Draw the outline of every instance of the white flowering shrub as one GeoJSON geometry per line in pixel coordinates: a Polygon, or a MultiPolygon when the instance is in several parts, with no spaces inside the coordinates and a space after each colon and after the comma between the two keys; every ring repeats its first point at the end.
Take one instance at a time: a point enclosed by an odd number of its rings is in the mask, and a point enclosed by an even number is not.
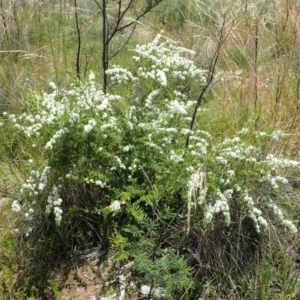
{"type": "MultiPolygon", "coordinates": [[[[192,52],[157,36],[153,42],[145,45],[139,45],[134,49],[133,66],[130,70],[117,66],[108,71],[112,83],[108,94],[104,94],[95,81],[95,77],[92,73],[86,82],[75,82],[67,89],[60,89],[53,84],[49,93],[33,94],[22,115],[4,114],[22,135],[29,139],[32,147],[40,149],[41,157],[31,157],[33,169],[21,188],[19,199],[13,202],[12,209],[23,214],[28,223],[26,230],[27,235],[45,226],[52,232],[70,232],[72,243],[100,243],[104,248],[112,244],[122,252],[123,259],[130,258],[130,251],[125,254],[124,240],[130,242],[131,237],[136,244],[141,237],[140,230],[156,239],[158,244],[163,247],[162,239],[168,240],[164,235],[169,234],[174,242],[187,232],[191,234],[200,230],[211,231],[215,226],[235,229],[238,221],[247,218],[251,220],[251,228],[261,235],[269,226],[277,221],[294,233],[298,230],[280,208],[277,202],[289,186],[289,170],[299,171],[299,162],[276,156],[266,151],[268,142],[279,139],[284,134],[277,131],[273,134],[251,132],[251,145],[247,129],[242,130],[234,137],[227,137],[221,142],[215,142],[210,133],[201,130],[197,124],[190,130],[191,117],[196,103],[196,97],[205,83],[206,72],[194,64],[192,52]],[[176,233],[170,231],[173,227],[178,229],[176,233]],[[187,135],[189,135],[189,143],[186,149],[187,135]]],[[[236,231],[232,238],[236,238],[236,231]]]]}
{"type": "MultiPolygon", "coordinates": [[[[74,82],[68,89],[60,90],[51,82],[51,93],[33,94],[21,115],[3,114],[15,127],[19,133],[27,138],[34,149],[41,149],[44,165],[40,167],[40,161],[34,157],[30,158],[31,166],[38,164],[39,168],[31,170],[27,180],[22,186],[19,200],[14,202],[13,209],[24,214],[29,223],[27,235],[33,230],[32,225],[38,220],[43,223],[44,217],[59,226],[65,220],[70,225],[70,218],[79,223],[78,215],[82,216],[81,221],[94,228],[100,223],[104,226],[113,227],[112,217],[131,210],[133,204],[148,195],[156,184],[167,180],[168,175],[182,168],[177,164],[184,161],[184,140],[187,134],[190,120],[189,114],[196,101],[188,97],[196,87],[200,89],[205,80],[205,71],[196,67],[191,58],[193,54],[190,50],[179,47],[167,41],[161,43],[159,35],[151,44],[136,47],[134,59],[140,67],[131,71],[118,67],[108,70],[112,83],[123,89],[121,94],[103,94],[95,82],[95,78],[92,73],[87,82],[74,82]]],[[[102,232],[96,232],[102,239],[108,239],[106,227],[102,232]]],[[[137,218],[133,212],[133,218],[137,218]]]]}

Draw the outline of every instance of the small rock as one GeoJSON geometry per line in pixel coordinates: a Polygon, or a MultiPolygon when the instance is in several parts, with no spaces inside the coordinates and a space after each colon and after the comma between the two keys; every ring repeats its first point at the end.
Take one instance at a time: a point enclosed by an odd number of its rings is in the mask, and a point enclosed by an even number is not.
{"type": "Polygon", "coordinates": [[[114,298],[109,297],[99,296],[91,296],[87,299],[90,300],[111,300],[114,298]]]}
{"type": "Polygon", "coordinates": [[[152,291],[151,291],[151,287],[148,285],[142,285],[140,289],[140,293],[143,295],[149,295],[150,293],[151,292],[151,293],[154,297],[160,299],[158,298],[164,297],[166,296],[165,291],[161,288],[160,287],[156,288],[152,288],[152,291]]]}
{"type": "Polygon", "coordinates": [[[147,285],[142,285],[140,289],[140,293],[143,295],[149,295],[150,291],[151,291],[151,287],[147,285]]]}

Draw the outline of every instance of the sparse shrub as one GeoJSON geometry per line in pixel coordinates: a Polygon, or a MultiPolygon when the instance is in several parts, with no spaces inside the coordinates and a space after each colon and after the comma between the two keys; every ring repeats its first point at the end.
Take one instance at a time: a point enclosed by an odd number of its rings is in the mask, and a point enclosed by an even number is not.
{"type": "Polygon", "coordinates": [[[284,133],[277,131],[269,133],[251,131],[244,129],[220,142],[213,138],[214,134],[203,131],[197,123],[190,131],[191,114],[196,103],[195,97],[205,83],[206,71],[198,68],[192,60],[193,53],[157,35],[152,43],[136,46],[133,58],[137,65],[130,71],[117,65],[108,71],[112,84],[109,94],[104,94],[97,85],[92,72],[87,82],[75,82],[67,89],[60,89],[53,84],[51,93],[33,94],[21,115],[5,114],[20,133],[30,140],[32,147],[40,149],[41,158],[31,160],[33,168],[22,186],[19,199],[14,201],[12,208],[24,214],[26,223],[24,235],[37,237],[55,251],[62,249],[82,249],[98,243],[104,248],[110,247],[115,254],[115,263],[123,263],[134,258],[136,274],[147,274],[151,285],[161,285],[174,295],[192,287],[190,281],[180,278],[180,286],[174,285],[175,273],[179,276],[182,269],[188,278],[192,273],[186,264],[191,262],[191,253],[199,265],[196,274],[219,276],[218,269],[209,267],[212,256],[208,253],[217,254],[212,248],[214,241],[224,267],[234,260],[234,251],[239,252],[237,263],[242,265],[247,250],[253,246],[253,241],[260,247],[266,231],[278,223],[294,233],[298,230],[276,203],[290,187],[288,177],[290,169],[299,170],[299,162],[268,151],[276,148],[276,142],[284,133]],[[187,134],[190,143],[186,149],[187,134]],[[169,267],[170,262],[178,267],[169,267]],[[161,273],[164,279],[156,278],[161,273]],[[148,265],[152,260],[153,268],[148,265]],[[141,242],[140,248],[134,248],[141,242]]]}

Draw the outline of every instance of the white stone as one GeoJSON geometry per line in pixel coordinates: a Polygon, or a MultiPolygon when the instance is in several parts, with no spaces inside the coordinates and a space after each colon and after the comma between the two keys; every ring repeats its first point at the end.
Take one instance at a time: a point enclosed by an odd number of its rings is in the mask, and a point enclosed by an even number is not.
{"type": "Polygon", "coordinates": [[[151,287],[147,285],[142,285],[140,289],[140,293],[143,295],[149,295],[150,291],[151,291],[151,287]]]}

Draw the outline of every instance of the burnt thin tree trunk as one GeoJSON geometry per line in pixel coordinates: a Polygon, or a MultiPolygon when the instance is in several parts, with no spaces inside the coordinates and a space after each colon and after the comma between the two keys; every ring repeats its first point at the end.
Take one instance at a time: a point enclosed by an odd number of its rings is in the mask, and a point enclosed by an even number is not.
{"type": "Polygon", "coordinates": [[[77,0],[74,0],[75,16],[76,27],[77,33],[77,45],[76,62],[76,75],[79,80],[81,79],[80,70],[80,63],[81,45],[81,34],[79,24],[78,14],[77,7],[77,0]]]}
{"type": "Polygon", "coordinates": [[[102,0],[102,12],[103,16],[102,21],[102,48],[103,46],[102,53],[102,57],[103,77],[103,91],[106,95],[108,88],[108,79],[107,72],[109,65],[108,57],[109,45],[107,23],[107,14],[106,7],[107,5],[106,0],[102,0]]]}

